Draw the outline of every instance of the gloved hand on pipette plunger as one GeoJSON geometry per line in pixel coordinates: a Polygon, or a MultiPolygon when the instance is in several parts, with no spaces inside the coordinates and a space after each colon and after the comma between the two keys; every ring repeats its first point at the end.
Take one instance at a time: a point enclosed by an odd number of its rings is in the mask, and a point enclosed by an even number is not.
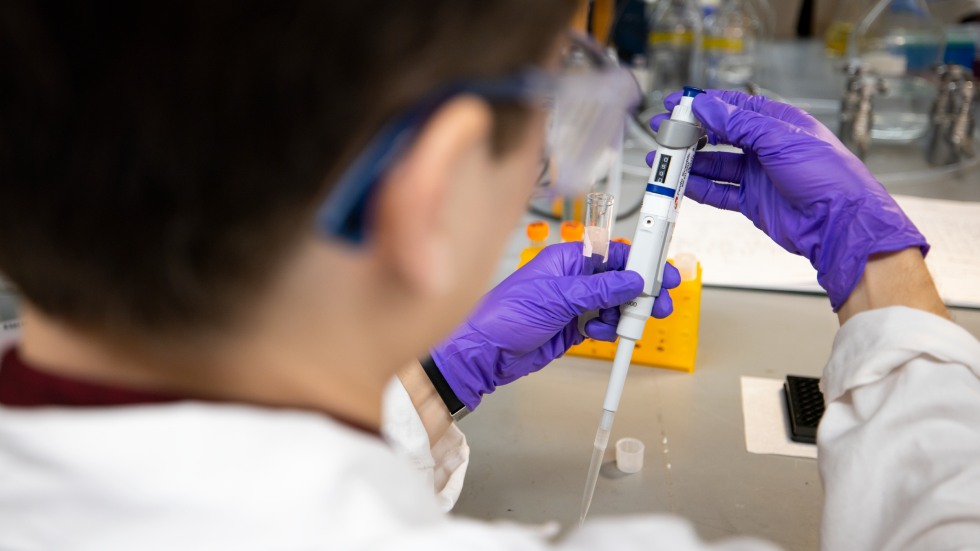
{"type": "MultiPolygon", "coordinates": [[[[833,308],[836,312],[851,294],[863,274],[869,256],[918,247],[924,256],[929,249],[926,240],[873,175],[830,131],[807,113],[795,107],[739,92],[709,90],[694,99],[692,108],[695,116],[707,130],[709,142],[733,145],[742,149],[743,153],[702,151],[695,156],[685,195],[698,202],[723,209],[739,211],[787,251],[808,258],[818,273],[818,281],[828,294],[833,308]]],[[[669,111],[680,102],[681,93],[675,93],[664,99],[669,111]]],[[[665,117],[657,115],[650,123],[655,131],[665,117]]]]}
{"type": "MultiPolygon", "coordinates": [[[[511,275],[486,295],[464,324],[442,343],[431,350],[432,359],[456,395],[469,410],[475,409],[483,395],[491,393],[497,387],[539,370],[587,337],[607,341],[615,341],[620,305],[642,293],[643,280],[637,273],[624,270],[630,246],[611,241],[606,272],[582,276],[584,259],[581,243],[565,243],[547,246],[534,259],[511,275]],[[599,309],[599,316],[585,323],[585,336],[578,330],[578,316],[599,309]]],[[[652,316],[665,318],[674,308],[666,290],[655,301],[652,316]]],[[[666,264],[664,274],[664,287],[669,290],[680,284],[680,275],[672,265],[666,264]]]]}

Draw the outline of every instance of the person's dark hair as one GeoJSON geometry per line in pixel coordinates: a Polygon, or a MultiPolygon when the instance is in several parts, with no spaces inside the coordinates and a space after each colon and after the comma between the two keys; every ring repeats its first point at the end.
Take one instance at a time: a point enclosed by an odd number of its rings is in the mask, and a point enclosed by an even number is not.
{"type": "MultiPolygon", "coordinates": [[[[343,168],[385,121],[441,85],[463,78],[495,76],[513,72],[546,58],[574,9],[575,0],[365,0],[338,2],[318,0],[115,2],[41,2],[5,0],[0,4],[0,241],[0,270],[39,310],[70,324],[122,334],[175,331],[224,322],[270,277],[300,233],[309,230],[313,209],[343,168]]],[[[502,144],[525,119],[514,107],[496,109],[495,143],[502,144]]]]}

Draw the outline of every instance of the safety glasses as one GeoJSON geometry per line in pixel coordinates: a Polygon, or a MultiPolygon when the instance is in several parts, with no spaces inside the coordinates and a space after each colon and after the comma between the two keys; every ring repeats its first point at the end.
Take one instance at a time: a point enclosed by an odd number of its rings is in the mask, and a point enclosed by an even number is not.
{"type": "Polygon", "coordinates": [[[497,79],[463,81],[444,87],[393,119],[381,129],[355,159],[332,189],[316,214],[316,226],[323,236],[356,244],[363,242],[371,225],[371,201],[380,181],[412,143],[430,116],[451,98],[461,95],[475,95],[492,104],[512,102],[549,109],[547,152],[542,160],[543,184],[552,195],[567,195],[585,192],[595,179],[597,170],[615,143],[628,112],[639,104],[640,90],[631,74],[606,57],[587,37],[573,35],[563,58],[562,73],[549,73],[536,69],[531,69],[497,79]]]}

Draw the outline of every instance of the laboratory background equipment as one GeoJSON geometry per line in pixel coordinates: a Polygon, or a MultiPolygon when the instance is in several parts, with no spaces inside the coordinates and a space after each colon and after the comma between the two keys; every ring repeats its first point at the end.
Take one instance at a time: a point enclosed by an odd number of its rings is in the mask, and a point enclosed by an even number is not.
{"type": "Polygon", "coordinates": [[[861,159],[865,158],[870,151],[872,138],[872,129],[874,114],[874,97],[887,93],[887,87],[884,80],[872,71],[867,71],[859,64],[851,64],[848,68],[848,76],[844,94],[841,101],[838,135],[843,144],[861,159]]]}
{"type": "Polygon", "coordinates": [[[702,14],[705,19],[714,13],[720,6],[722,0],[698,0],[702,13],[702,14]]]}
{"type": "Polygon", "coordinates": [[[644,49],[644,54],[635,54],[632,58],[630,69],[633,75],[640,87],[642,96],[646,98],[644,104],[649,106],[652,82],[652,75],[646,53],[649,49],[644,49]]]}
{"type": "Polygon", "coordinates": [[[777,29],[777,22],[776,11],[772,6],[770,0],[748,0],[749,8],[759,22],[761,30],[757,44],[756,63],[753,78],[750,82],[749,91],[753,88],[766,90],[761,95],[771,95],[774,93],[766,88],[771,85],[769,73],[772,62],[771,56],[775,55],[775,49],[774,45],[777,29]]]}
{"type": "Polygon", "coordinates": [[[960,65],[968,69],[973,73],[974,69],[974,62],[977,51],[977,42],[980,38],[980,25],[974,24],[970,25],[956,25],[946,27],[946,45],[943,57],[943,63],[947,65],[960,65]]]}
{"type": "Polygon", "coordinates": [[[561,223],[560,228],[560,237],[562,242],[574,242],[581,241],[583,237],[585,229],[583,223],[576,220],[566,220],[561,223]]]}
{"type": "Polygon", "coordinates": [[[974,56],[972,64],[973,73],[974,77],[980,78],[980,23],[975,23],[967,26],[974,38],[974,56]]]}
{"type": "Polygon", "coordinates": [[[654,4],[649,17],[648,45],[646,59],[649,64],[649,92],[646,105],[661,109],[665,95],[680,89],[686,84],[696,81],[701,71],[704,22],[697,0],[661,0],[654,4]]]}
{"type": "Polygon", "coordinates": [[[599,45],[605,45],[609,43],[610,35],[616,18],[617,8],[617,0],[591,0],[590,26],[591,34],[599,45]]]}
{"type": "Polygon", "coordinates": [[[848,56],[852,64],[860,64],[866,73],[873,73],[884,79],[886,91],[874,99],[874,114],[871,134],[874,139],[897,142],[911,142],[924,136],[929,126],[929,110],[935,96],[935,87],[928,80],[934,67],[941,62],[945,44],[945,32],[942,26],[932,17],[924,0],[878,0],[856,25],[848,44],[848,56]]]}
{"type": "Polygon", "coordinates": [[[848,0],[839,2],[833,18],[824,35],[824,44],[827,55],[832,57],[839,58],[847,55],[848,42],[855,26],[868,12],[871,0],[848,0]]]}
{"type": "Polygon", "coordinates": [[[699,88],[685,87],[680,103],[674,108],[669,119],[662,122],[657,135],[658,146],[643,201],[626,268],[641,275],[644,281],[644,287],[640,295],[622,306],[620,320],[617,327],[618,343],[602,408],[602,414],[596,434],[580,512],[580,524],[586,518],[592,499],[602,458],[605,452],[635,345],[642,335],[656,298],[662,290],[664,265],[679,207],[682,200],[696,149],[704,132],[694,117],[691,106],[695,96],[704,92],[699,88]]]}
{"type": "Polygon", "coordinates": [[[940,80],[938,93],[931,112],[929,138],[926,151],[927,160],[931,165],[938,166],[950,165],[975,156],[973,136],[975,130],[976,84],[970,75],[970,69],[962,65],[941,65],[937,70],[940,80]]]}
{"type": "Polygon", "coordinates": [[[751,6],[762,23],[763,29],[763,38],[768,42],[774,40],[776,33],[777,22],[776,13],[770,1],[771,0],[749,0],[751,6]]]}
{"type": "Polygon", "coordinates": [[[766,41],[766,27],[750,0],[723,0],[719,8],[705,19],[704,60],[703,82],[707,87],[725,89],[744,89],[747,85],[757,82],[763,45],[766,41]]]}
{"type": "Polygon", "coordinates": [[[535,221],[527,224],[526,229],[526,234],[529,240],[529,245],[521,253],[518,268],[526,264],[536,256],[547,244],[547,240],[550,233],[550,227],[547,222],[541,221],[535,221]]]}

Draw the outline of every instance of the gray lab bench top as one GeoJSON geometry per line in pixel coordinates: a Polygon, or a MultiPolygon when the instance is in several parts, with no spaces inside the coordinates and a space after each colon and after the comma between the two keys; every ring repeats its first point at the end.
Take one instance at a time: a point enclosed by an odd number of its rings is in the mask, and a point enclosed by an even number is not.
{"type": "MultiPolygon", "coordinates": [[[[817,549],[822,493],[815,460],[747,453],[745,446],[739,378],[744,375],[780,379],[789,374],[820,376],[838,326],[825,297],[709,288],[703,294],[697,368],[693,374],[632,365],[589,516],[664,512],[688,518],[702,537],[710,539],[741,533],[766,538],[790,550],[817,549]],[[626,475],[615,469],[613,443],[623,436],[639,437],[646,445],[644,467],[640,474],[626,475]]],[[[460,424],[472,447],[470,468],[455,513],[472,517],[537,523],[558,519],[567,529],[577,523],[581,498],[609,370],[610,362],[566,356],[539,372],[498,390],[460,424]]],[[[954,310],[958,322],[980,337],[980,310],[954,310]]]]}

